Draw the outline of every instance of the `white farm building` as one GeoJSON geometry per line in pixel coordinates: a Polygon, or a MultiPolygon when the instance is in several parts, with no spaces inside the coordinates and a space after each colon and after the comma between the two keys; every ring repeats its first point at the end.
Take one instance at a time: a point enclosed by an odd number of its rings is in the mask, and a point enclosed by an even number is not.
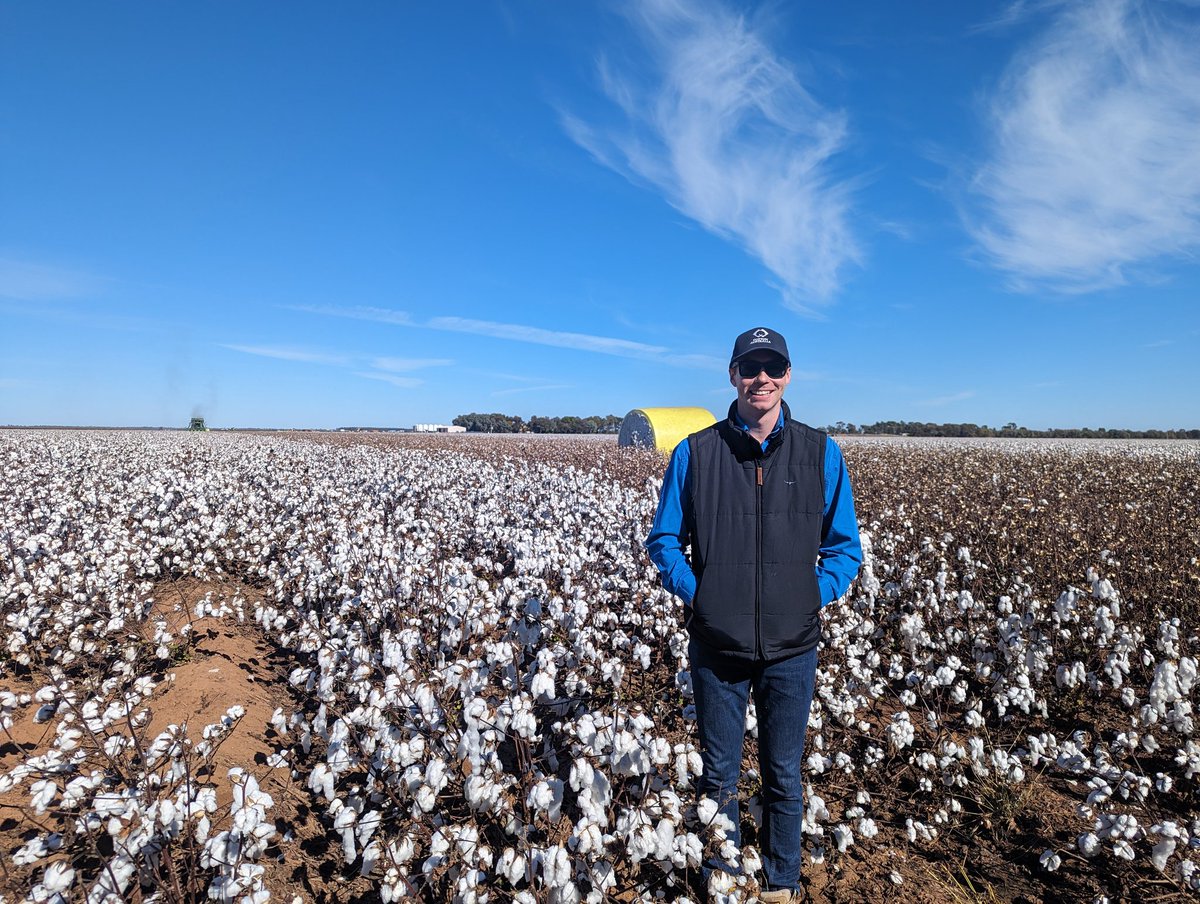
{"type": "Polygon", "coordinates": [[[454,425],[428,424],[415,424],[413,428],[414,432],[423,433],[466,433],[466,427],[454,425]]]}

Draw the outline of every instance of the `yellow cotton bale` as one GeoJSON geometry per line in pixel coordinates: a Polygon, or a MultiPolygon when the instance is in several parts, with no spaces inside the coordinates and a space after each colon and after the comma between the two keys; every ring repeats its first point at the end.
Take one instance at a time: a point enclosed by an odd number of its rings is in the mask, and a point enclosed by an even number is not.
{"type": "Polygon", "coordinates": [[[708,410],[697,407],[673,407],[669,408],[641,408],[630,411],[623,419],[618,438],[618,445],[623,446],[654,447],[665,453],[669,454],[679,442],[692,433],[709,426],[717,420],[708,410]]]}

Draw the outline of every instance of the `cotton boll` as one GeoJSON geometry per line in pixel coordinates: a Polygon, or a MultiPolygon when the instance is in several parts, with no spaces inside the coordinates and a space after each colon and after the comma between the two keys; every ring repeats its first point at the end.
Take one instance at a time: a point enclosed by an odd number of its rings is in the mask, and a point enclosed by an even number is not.
{"type": "Polygon", "coordinates": [[[906,832],[910,842],[922,841],[927,842],[933,841],[937,835],[936,829],[921,822],[909,818],[905,818],[906,832]]]}
{"type": "Polygon", "coordinates": [[[506,848],[502,853],[500,858],[496,865],[496,872],[514,886],[523,881],[526,873],[526,858],[512,848],[506,848]]]}
{"type": "Polygon", "coordinates": [[[1165,872],[1168,860],[1174,852],[1176,848],[1176,841],[1172,838],[1164,838],[1153,846],[1151,857],[1151,861],[1155,868],[1160,872],[1165,872]]]}
{"type": "Polygon", "coordinates": [[[725,840],[720,845],[718,849],[718,857],[726,863],[737,864],[740,852],[736,845],[730,840],[725,840]]]}
{"type": "Polygon", "coordinates": [[[677,868],[698,868],[704,856],[704,846],[701,838],[692,832],[681,834],[676,834],[673,840],[673,848],[670,859],[677,868]]]}
{"type": "Polygon", "coordinates": [[[829,820],[830,814],[823,799],[809,790],[806,794],[807,804],[802,824],[802,831],[806,834],[819,834],[824,831],[819,824],[829,820]]]}
{"type": "Polygon", "coordinates": [[[334,777],[326,763],[316,763],[308,779],[308,787],[315,793],[320,791],[326,800],[332,801],[334,797],[334,777]]]}
{"type": "Polygon", "coordinates": [[[33,722],[41,724],[48,721],[56,714],[59,705],[55,703],[46,703],[38,709],[34,716],[33,722]]]}
{"type": "Polygon", "coordinates": [[[46,892],[53,894],[61,894],[69,890],[74,881],[76,871],[65,861],[56,861],[48,866],[42,878],[41,883],[46,892]]]}
{"type": "Polygon", "coordinates": [[[39,780],[32,784],[30,790],[31,805],[39,816],[44,813],[57,794],[59,789],[55,783],[49,780],[39,780]]]}
{"type": "Polygon", "coordinates": [[[603,894],[612,890],[617,884],[616,872],[611,863],[605,860],[599,860],[592,864],[589,870],[589,877],[594,888],[603,894]]]}
{"type": "Polygon", "coordinates": [[[544,671],[539,671],[533,678],[530,687],[530,691],[536,701],[543,703],[552,702],[556,695],[554,674],[544,671]]]}
{"type": "Polygon", "coordinates": [[[1112,821],[1109,831],[1110,837],[1115,838],[1122,838],[1130,840],[1136,839],[1140,835],[1140,830],[1137,819],[1133,814],[1118,814],[1112,821]]]}
{"type": "Polygon", "coordinates": [[[757,713],[752,700],[747,707],[744,723],[744,729],[745,733],[752,737],[757,737],[758,727],[757,713]]]}
{"type": "Polygon", "coordinates": [[[547,886],[552,889],[565,888],[572,880],[573,871],[570,857],[567,851],[560,846],[552,846],[543,853],[542,866],[543,878],[547,886]]]}
{"type": "Polygon", "coordinates": [[[658,837],[650,825],[642,825],[628,835],[626,847],[630,861],[636,864],[643,860],[655,858],[658,847],[658,837]]]}
{"type": "Polygon", "coordinates": [[[560,816],[563,799],[563,781],[556,779],[539,781],[530,791],[527,797],[527,805],[539,812],[545,812],[550,823],[556,823],[560,816]]]}
{"type": "Polygon", "coordinates": [[[713,870],[710,875],[707,888],[710,898],[714,898],[718,896],[727,895],[733,892],[736,886],[736,880],[734,876],[721,870],[713,870]]]}
{"type": "Polygon", "coordinates": [[[136,867],[132,859],[125,854],[119,853],[110,859],[106,865],[101,869],[96,883],[92,887],[89,894],[89,902],[94,897],[101,901],[106,901],[108,895],[120,901],[135,871],[136,867]]]}
{"type": "Polygon", "coordinates": [[[889,746],[894,751],[898,751],[910,745],[915,738],[915,732],[908,713],[903,710],[894,714],[885,732],[889,746]]]}
{"type": "Polygon", "coordinates": [[[34,864],[43,859],[61,846],[61,840],[59,836],[51,835],[46,836],[38,835],[17,850],[12,859],[13,865],[22,866],[34,864]]]}
{"type": "Polygon", "coordinates": [[[590,855],[598,855],[604,851],[603,835],[599,827],[595,823],[587,822],[586,818],[576,825],[572,838],[577,853],[586,857],[590,855]]]}
{"type": "Polygon", "coordinates": [[[675,779],[677,786],[683,789],[690,789],[692,785],[690,778],[689,758],[683,744],[676,744],[673,749],[674,757],[674,769],[675,779]]]}
{"type": "Polygon", "coordinates": [[[340,833],[343,841],[343,850],[345,858],[348,863],[356,859],[357,855],[353,827],[357,820],[357,813],[349,807],[342,807],[337,810],[334,820],[334,829],[340,833]]]}
{"type": "Polygon", "coordinates": [[[744,873],[748,875],[752,875],[756,874],[762,870],[762,859],[756,847],[748,846],[742,850],[741,865],[744,873]]]}
{"type": "Polygon", "coordinates": [[[1195,862],[1188,860],[1183,860],[1176,866],[1176,874],[1179,881],[1187,888],[1192,891],[1200,891],[1200,869],[1195,862]]]}
{"type": "Polygon", "coordinates": [[[498,807],[502,790],[501,786],[483,775],[471,774],[464,783],[464,795],[471,809],[486,813],[494,810],[498,807]]]}
{"type": "Polygon", "coordinates": [[[1080,852],[1086,857],[1091,858],[1100,852],[1100,839],[1093,833],[1089,832],[1079,836],[1077,840],[1077,846],[1080,852]]]}
{"type": "Polygon", "coordinates": [[[393,861],[397,864],[402,866],[410,861],[416,855],[416,843],[414,837],[410,834],[405,834],[398,843],[390,843],[388,847],[389,853],[393,861]]]}
{"type": "Polygon", "coordinates": [[[845,853],[854,842],[853,832],[848,825],[840,824],[833,828],[832,833],[835,845],[839,853],[845,853]]]}

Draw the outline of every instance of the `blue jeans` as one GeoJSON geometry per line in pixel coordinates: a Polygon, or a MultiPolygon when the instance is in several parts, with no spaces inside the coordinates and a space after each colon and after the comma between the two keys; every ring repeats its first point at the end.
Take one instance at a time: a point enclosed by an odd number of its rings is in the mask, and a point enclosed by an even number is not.
{"type": "MultiPolygon", "coordinates": [[[[814,689],[818,650],[771,662],[743,660],[725,656],[692,638],[688,646],[704,771],[697,784],[698,795],[711,797],[735,826],[731,840],[741,848],[737,785],[740,774],[748,694],[754,694],[758,728],[759,767],[762,783],[763,823],[759,837],[767,888],[800,890],[801,828],[803,813],[802,763],[805,735],[814,689]]],[[[713,869],[731,870],[725,863],[711,859],[704,863],[705,882],[713,869]]]]}

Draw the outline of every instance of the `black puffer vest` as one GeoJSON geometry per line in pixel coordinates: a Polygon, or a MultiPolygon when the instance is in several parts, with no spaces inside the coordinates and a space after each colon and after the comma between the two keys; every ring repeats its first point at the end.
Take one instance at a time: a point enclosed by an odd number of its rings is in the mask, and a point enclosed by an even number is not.
{"type": "Polygon", "coordinates": [[[773,660],[810,650],[819,642],[821,597],[815,571],[823,529],[825,434],[793,420],[784,404],[784,429],[770,438],[765,452],[757,441],[735,423],[736,401],[727,419],[689,436],[689,473],[691,564],[698,582],[688,626],[693,636],[712,648],[740,658],[773,660]]]}

